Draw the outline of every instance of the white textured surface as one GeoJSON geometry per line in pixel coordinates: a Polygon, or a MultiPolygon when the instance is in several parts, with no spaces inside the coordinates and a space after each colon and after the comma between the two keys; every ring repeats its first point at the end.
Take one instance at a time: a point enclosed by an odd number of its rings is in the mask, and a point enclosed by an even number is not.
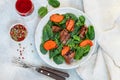
{"type": "MultiPolygon", "coordinates": [[[[12,58],[15,56],[19,56],[18,52],[16,50],[18,47],[18,43],[12,40],[9,35],[9,30],[12,24],[20,22],[26,25],[28,29],[28,35],[26,39],[22,42],[21,41],[22,46],[25,46],[26,48],[23,55],[24,55],[25,59],[23,60],[25,61],[32,64],[39,65],[45,65],[38,55],[35,49],[35,46],[31,46],[30,45],[31,42],[34,45],[34,32],[37,25],[40,20],[40,19],[37,15],[37,11],[39,7],[44,5],[45,6],[47,5],[47,1],[45,0],[31,0],[34,2],[35,6],[35,12],[32,14],[35,14],[30,16],[32,17],[23,18],[17,14],[14,7],[15,1],[16,0],[0,0],[0,33],[0,55],[1,53],[0,60],[0,80],[52,80],[52,79],[45,76],[29,70],[28,69],[24,69],[19,67],[17,67],[11,63],[12,58]],[[31,50],[34,50],[34,53],[31,52],[31,50]]],[[[61,7],[68,6],[80,9],[82,8],[80,6],[81,4],[80,0],[60,0],[61,4],[60,8],[61,7]]],[[[69,80],[81,80],[75,71],[76,70],[62,70],[68,72],[70,74],[70,78],[66,79],[69,80]]],[[[53,9],[49,6],[48,5],[49,11],[53,9]]]]}

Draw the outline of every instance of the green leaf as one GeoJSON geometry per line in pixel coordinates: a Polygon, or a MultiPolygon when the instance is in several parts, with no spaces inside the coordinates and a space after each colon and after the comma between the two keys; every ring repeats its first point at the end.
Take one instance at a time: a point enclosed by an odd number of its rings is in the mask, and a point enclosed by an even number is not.
{"type": "Polygon", "coordinates": [[[49,20],[47,23],[50,27],[53,26],[53,22],[49,20]]]}
{"type": "Polygon", "coordinates": [[[67,13],[64,15],[68,18],[66,19],[74,19],[72,20],[77,21],[79,19],[76,17],[77,16],[71,13],[67,13]]]}
{"type": "Polygon", "coordinates": [[[59,54],[61,54],[56,50],[50,50],[49,53],[49,57],[50,59],[59,54]]]}
{"type": "Polygon", "coordinates": [[[73,35],[73,39],[79,41],[80,41],[80,37],[76,35],[73,35]]]}
{"type": "Polygon", "coordinates": [[[53,32],[51,27],[49,27],[51,26],[47,24],[46,26],[46,30],[49,37],[49,39],[53,37],[53,32]]]}
{"type": "Polygon", "coordinates": [[[43,39],[42,42],[44,42],[50,39],[49,38],[46,28],[46,25],[43,29],[43,33],[42,38],[43,39]]]}
{"type": "Polygon", "coordinates": [[[61,52],[63,45],[61,44],[57,49],[51,50],[49,52],[49,57],[52,58],[55,56],[59,54],[61,54],[61,52]]]}
{"type": "Polygon", "coordinates": [[[55,8],[59,7],[60,6],[60,2],[57,0],[48,0],[49,5],[50,5],[55,8]]]}
{"type": "Polygon", "coordinates": [[[45,7],[40,7],[38,11],[38,15],[41,17],[43,17],[48,13],[48,9],[45,7]]]}
{"type": "Polygon", "coordinates": [[[65,61],[63,57],[60,55],[55,55],[57,56],[53,57],[53,61],[57,64],[61,64],[65,61]]]}
{"type": "Polygon", "coordinates": [[[67,28],[66,27],[66,24],[62,24],[60,27],[63,29],[67,28]]]}
{"type": "Polygon", "coordinates": [[[48,51],[44,49],[43,44],[42,42],[40,45],[40,50],[42,54],[46,54],[47,52],[48,51]]]}
{"type": "Polygon", "coordinates": [[[79,27],[80,25],[80,27],[84,25],[84,23],[82,23],[79,19],[76,23],[76,26],[79,27]]]}
{"type": "Polygon", "coordinates": [[[64,18],[59,24],[61,25],[66,23],[67,19],[65,15],[64,14],[64,18]]]}
{"type": "Polygon", "coordinates": [[[75,26],[75,27],[74,31],[70,33],[71,37],[75,36],[73,35],[78,35],[79,33],[79,29],[80,31],[81,26],[75,26]]]}
{"type": "Polygon", "coordinates": [[[95,38],[95,33],[94,28],[91,24],[88,28],[87,34],[86,34],[89,39],[92,40],[95,38]]]}
{"type": "Polygon", "coordinates": [[[43,36],[42,34],[43,42],[44,42],[52,38],[53,37],[53,33],[52,28],[51,29],[52,24],[49,20],[48,22],[43,29],[43,36]],[[50,27],[50,25],[51,25],[51,26],[50,27]]]}
{"type": "Polygon", "coordinates": [[[80,22],[84,24],[85,22],[85,17],[83,15],[79,17],[80,22]]]}
{"type": "Polygon", "coordinates": [[[75,43],[73,39],[69,39],[66,44],[67,45],[68,45],[73,51],[75,47],[75,43]]]}
{"type": "Polygon", "coordinates": [[[79,60],[83,57],[84,51],[85,50],[81,47],[77,47],[74,59],[77,60],[79,60]]]}
{"type": "Polygon", "coordinates": [[[90,49],[90,45],[86,45],[88,46],[83,47],[84,51],[84,54],[83,55],[85,56],[89,53],[90,49]]]}
{"type": "MultiPolygon", "coordinates": [[[[71,14],[69,13],[65,13],[67,14],[62,14],[64,15],[64,19],[58,24],[62,25],[65,24],[67,20],[71,18],[71,14]]],[[[76,16],[75,18],[77,18],[76,16]]],[[[75,15],[74,14],[74,16],[75,16],[75,15]]]]}

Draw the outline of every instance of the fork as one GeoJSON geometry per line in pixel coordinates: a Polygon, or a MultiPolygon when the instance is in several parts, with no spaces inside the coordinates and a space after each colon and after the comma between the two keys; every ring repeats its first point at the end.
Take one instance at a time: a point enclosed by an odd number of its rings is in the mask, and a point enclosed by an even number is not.
{"type": "Polygon", "coordinates": [[[39,66],[41,67],[31,65],[31,64],[23,62],[23,61],[18,58],[14,57],[13,58],[12,63],[16,64],[17,66],[25,68],[29,68],[30,69],[38,72],[45,75],[55,79],[56,80],[66,80],[66,77],[69,77],[69,74],[61,71],[59,71],[55,69],[50,68],[45,66],[39,66]]]}

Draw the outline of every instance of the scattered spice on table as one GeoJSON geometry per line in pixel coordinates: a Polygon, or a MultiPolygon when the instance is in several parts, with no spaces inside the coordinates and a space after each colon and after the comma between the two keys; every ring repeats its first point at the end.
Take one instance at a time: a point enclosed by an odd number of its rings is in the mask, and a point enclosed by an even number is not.
{"type": "Polygon", "coordinates": [[[34,51],[35,50],[32,50],[32,54],[34,51]]]}
{"type": "Polygon", "coordinates": [[[29,44],[32,46],[32,43],[29,44]]]}
{"type": "Polygon", "coordinates": [[[19,54],[19,58],[18,56],[19,59],[24,59],[23,52],[24,54],[25,49],[26,48],[22,46],[21,43],[18,44],[19,48],[17,50],[19,54]]]}
{"type": "MultiPolygon", "coordinates": [[[[25,46],[24,46],[20,43],[18,43],[18,46],[17,51],[19,55],[18,58],[21,59],[25,59],[24,55],[23,55],[26,48],[25,46]]],[[[31,53],[34,53],[33,46],[33,44],[31,43],[29,43],[29,46],[31,46],[31,51],[30,49],[31,53]]]]}
{"type": "Polygon", "coordinates": [[[24,57],[21,58],[24,59],[24,57]]]}

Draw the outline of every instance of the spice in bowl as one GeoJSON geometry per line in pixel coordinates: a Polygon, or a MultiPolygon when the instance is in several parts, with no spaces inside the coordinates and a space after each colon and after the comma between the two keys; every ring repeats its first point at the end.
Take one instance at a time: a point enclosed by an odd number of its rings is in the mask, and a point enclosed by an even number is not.
{"type": "Polygon", "coordinates": [[[20,24],[17,24],[13,26],[10,31],[10,35],[12,39],[18,42],[22,41],[26,38],[27,34],[27,30],[24,25],[20,24]]]}

